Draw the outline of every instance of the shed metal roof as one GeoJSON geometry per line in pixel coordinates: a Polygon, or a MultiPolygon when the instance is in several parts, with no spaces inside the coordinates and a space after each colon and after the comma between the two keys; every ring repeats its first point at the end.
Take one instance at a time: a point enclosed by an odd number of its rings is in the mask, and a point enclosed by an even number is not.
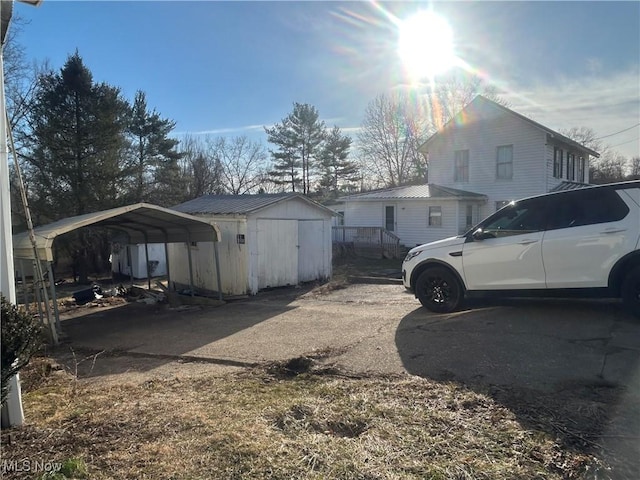
{"type": "Polygon", "coordinates": [[[175,210],[194,215],[202,214],[215,215],[244,215],[256,212],[275,204],[297,198],[334,216],[335,212],[312,200],[303,195],[296,193],[279,193],[277,194],[257,194],[235,195],[205,195],[178,205],[171,207],[175,210]]]}
{"type": "Polygon", "coordinates": [[[432,184],[417,185],[397,187],[381,190],[346,196],[339,199],[347,201],[356,200],[400,199],[420,199],[471,200],[483,200],[487,198],[486,195],[432,184]]]}
{"type": "MultiPolygon", "coordinates": [[[[221,236],[218,226],[211,221],[147,203],[140,203],[131,205],[67,218],[35,228],[34,231],[40,259],[49,261],[53,260],[51,248],[56,237],[80,228],[90,226],[109,228],[124,232],[129,235],[129,241],[134,244],[141,243],[170,243],[192,241],[219,241],[221,236]]],[[[28,231],[13,235],[14,258],[34,259],[34,254],[28,231]]]]}

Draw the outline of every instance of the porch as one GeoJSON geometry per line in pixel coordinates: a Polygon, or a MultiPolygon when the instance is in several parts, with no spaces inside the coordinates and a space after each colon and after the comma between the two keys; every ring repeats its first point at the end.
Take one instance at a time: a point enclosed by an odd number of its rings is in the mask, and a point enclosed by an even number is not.
{"type": "Polygon", "coordinates": [[[341,251],[352,251],[359,256],[374,258],[401,258],[405,253],[405,249],[400,244],[400,238],[392,232],[380,227],[332,226],[332,240],[334,247],[341,251]]]}

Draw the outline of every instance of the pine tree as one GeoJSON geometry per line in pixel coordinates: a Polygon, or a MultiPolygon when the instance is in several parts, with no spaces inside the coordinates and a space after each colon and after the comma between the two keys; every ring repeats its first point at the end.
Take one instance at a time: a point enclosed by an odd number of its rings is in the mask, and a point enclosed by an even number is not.
{"type": "Polygon", "coordinates": [[[342,187],[345,187],[355,180],[358,172],[358,168],[356,164],[348,160],[352,139],[348,136],[342,135],[339,127],[335,126],[326,137],[320,156],[322,164],[323,175],[320,185],[321,189],[328,193],[328,196],[335,198],[342,187]]]}
{"type": "Polygon", "coordinates": [[[95,84],[91,73],[77,52],[70,56],[59,74],[48,72],[40,77],[34,100],[29,111],[29,123],[31,127],[29,150],[27,156],[30,191],[34,196],[32,206],[50,220],[86,213],[116,206],[122,199],[122,183],[125,172],[122,160],[126,143],[124,132],[128,105],[121,97],[119,89],[103,83],[95,84]]]}
{"type": "Polygon", "coordinates": [[[145,92],[137,91],[130,112],[130,117],[127,130],[131,141],[132,167],[134,182],[132,193],[134,202],[148,201],[153,196],[158,197],[152,193],[154,189],[166,190],[166,186],[158,186],[155,182],[162,181],[162,176],[155,175],[155,170],[167,163],[169,168],[180,156],[176,149],[179,141],[168,136],[175,127],[175,122],[162,118],[155,110],[149,111],[147,105],[145,92]]]}
{"type": "Polygon", "coordinates": [[[290,183],[294,192],[297,184],[301,182],[303,195],[311,192],[311,174],[314,169],[321,145],[325,137],[325,123],[319,120],[319,115],[316,108],[308,104],[301,104],[296,102],[292,112],[280,123],[270,128],[266,127],[265,131],[268,137],[268,141],[276,146],[277,150],[271,152],[274,160],[274,170],[271,172],[275,182],[282,184],[290,183]]]}
{"type": "MultiPolygon", "coordinates": [[[[40,76],[34,98],[29,110],[28,120],[31,130],[26,146],[28,150],[24,156],[27,162],[25,170],[34,217],[45,223],[62,218],[110,208],[122,203],[124,196],[123,184],[126,173],[123,162],[126,143],[125,132],[128,104],[121,97],[120,90],[105,83],[97,84],[93,82],[92,74],[84,64],[78,52],[70,56],[59,73],[50,71],[40,76]]],[[[91,232],[82,230],[76,234],[65,239],[65,244],[78,269],[81,284],[87,282],[87,267],[100,255],[96,242],[90,240],[91,232]]]]}

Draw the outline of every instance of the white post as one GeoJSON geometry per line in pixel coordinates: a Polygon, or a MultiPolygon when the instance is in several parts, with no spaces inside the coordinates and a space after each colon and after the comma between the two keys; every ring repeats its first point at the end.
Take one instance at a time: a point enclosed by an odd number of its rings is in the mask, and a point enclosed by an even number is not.
{"type": "MultiPolygon", "coordinates": [[[[6,113],[4,86],[3,55],[0,49],[0,290],[7,300],[13,304],[16,304],[16,292],[14,278],[15,272],[14,268],[10,201],[9,178],[6,113]]],[[[22,407],[19,378],[16,374],[9,382],[9,392],[6,404],[2,412],[3,422],[11,426],[18,426],[24,423],[24,415],[22,407]]]]}

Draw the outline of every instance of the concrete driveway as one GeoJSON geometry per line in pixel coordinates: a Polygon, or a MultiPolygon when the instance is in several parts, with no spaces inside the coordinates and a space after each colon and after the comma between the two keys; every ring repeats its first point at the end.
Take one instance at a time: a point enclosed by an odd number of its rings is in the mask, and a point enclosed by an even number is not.
{"type": "MultiPolygon", "coordinates": [[[[447,315],[438,315],[428,312],[400,286],[359,284],[325,293],[292,289],[264,293],[247,300],[190,311],[173,310],[166,307],[132,304],[62,321],[71,348],[93,351],[113,351],[124,357],[147,358],[150,362],[109,362],[110,373],[151,370],[163,363],[202,359],[210,369],[215,365],[243,367],[305,355],[314,356],[354,373],[410,374],[441,381],[455,381],[498,398],[505,389],[520,392],[512,398],[548,398],[568,394],[571,400],[589,399],[589,408],[601,408],[605,418],[601,441],[625,455],[640,455],[640,322],[623,311],[618,303],[605,301],[549,300],[512,300],[475,302],[470,309],[447,315]]],[[[532,421],[529,411],[521,420],[532,421]]],[[[517,412],[521,405],[506,405],[517,412]]],[[[558,416],[567,416],[567,410],[557,411],[558,416]]],[[[576,402],[576,409],[587,408],[576,402]]]]}

